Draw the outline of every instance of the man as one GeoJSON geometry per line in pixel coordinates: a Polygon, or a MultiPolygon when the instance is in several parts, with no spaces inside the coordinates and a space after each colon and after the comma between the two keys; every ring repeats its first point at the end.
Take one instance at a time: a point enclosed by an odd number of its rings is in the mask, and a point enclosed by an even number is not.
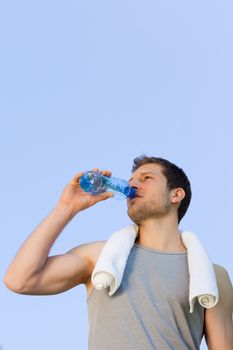
{"type": "MultiPolygon", "coordinates": [[[[127,200],[128,215],[139,227],[138,236],[128,258],[121,285],[113,296],[109,296],[107,290],[101,291],[94,289],[91,280],[91,275],[97,260],[106,241],[98,241],[80,245],[61,255],[48,257],[51,246],[69,221],[81,211],[111,197],[111,192],[93,196],[80,189],[79,180],[84,172],[79,172],[65,188],[57,204],[45,220],[35,229],[22,246],[9,267],[4,279],[6,286],[16,293],[34,295],[45,295],[61,293],[83,283],[86,287],[90,327],[89,332],[89,348],[93,350],[118,349],[126,350],[169,349],[178,350],[187,349],[198,349],[204,333],[209,350],[233,350],[233,335],[232,318],[233,300],[232,285],[227,271],[220,265],[214,265],[219,291],[219,303],[211,309],[203,309],[197,301],[193,314],[189,313],[188,291],[189,281],[187,262],[187,251],[182,242],[178,225],[188,208],[191,198],[191,190],[189,181],[183,170],[165,159],[145,156],[141,156],[135,159],[129,184],[136,189],[137,197],[127,200]]],[[[100,171],[104,176],[111,176],[111,171],[100,171]]]]}

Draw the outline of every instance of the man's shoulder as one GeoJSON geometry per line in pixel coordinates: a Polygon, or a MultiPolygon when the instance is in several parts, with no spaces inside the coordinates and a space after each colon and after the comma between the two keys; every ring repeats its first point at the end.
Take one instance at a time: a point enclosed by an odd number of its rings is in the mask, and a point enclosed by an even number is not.
{"type": "Polygon", "coordinates": [[[97,241],[94,241],[86,243],[85,246],[86,251],[89,257],[93,259],[93,257],[96,258],[99,256],[106,242],[105,240],[101,240],[97,241]]]}
{"type": "Polygon", "coordinates": [[[72,252],[75,256],[76,254],[80,256],[81,256],[86,260],[87,260],[93,265],[95,265],[98,258],[106,242],[105,240],[100,240],[98,241],[94,241],[81,244],[73,248],[70,252],[72,252]]]}
{"type": "Polygon", "coordinates": [[[231,280],[228,272],[226,268],[221,265],[217,264],[213,264],[214,269],[216,277],[217,283],[219,290],[221,296],[221,294],[224,295],[231,302],[229,303],[233,303],[233,292],[231,280]]]}
{"type": "Polygon", "coordinates": [[[224,266],[217,264],[214,263],[213,265],[216,277],[216,278],[218,281],[223,282],[227,280],[230,280],[229,274],[227,270],[224,266]]]}
{"type": "Polygon", "coordinates": [[[220,349],[228,349],[232,348],[232,323],[233,301],[233,291],[231,281],[228,273],[225,267],[218,264],[213,264],[214,269],[216,276],[217,283],[219,292],[219,302],[213,307],[205,309],[205,334],[206,342],[209,348],[220,349]]]}
{"type": "Polygon", "coordinates": [[[221,276],[225,276],[225,279],[227,275],[229,278],[229,275],[227,270],[224,266],[217,264],[214,263],[213,265],[215,273],[216,273],[216,277],[221,276]]]}

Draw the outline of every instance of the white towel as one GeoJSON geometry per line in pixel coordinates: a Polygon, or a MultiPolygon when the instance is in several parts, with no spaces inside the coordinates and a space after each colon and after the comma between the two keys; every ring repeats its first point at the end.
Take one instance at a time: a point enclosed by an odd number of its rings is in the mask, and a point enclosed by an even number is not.
{"type": "MultiPolygon", "coordinates": [[[[132,224],[112,234],[105,244],[94,268],[91,279],[93,284],[96,289],[101,290],[109,287],[109,295],[112,296],[120,286],[127,261],[130,251],[133,246],[138,233],[138,227],[136,224],[132,224]]],[[[219,297],[215,273],[213,266],[207,252],[195,234],[184,230],[181,234],[182,240],[187,249],[188,261],[188,266],[190,278],[189,289],[189,295],[190,313],[192,313],[195,305],[196,297],[203,307],[210,308],[216,305],[219,297]]]]}
{"type": "Polygon", "coordinates": [[[216,305],[218,301],[219,296],[215,273],[214,270],[213,265],[208,254],[206,250],[198,238],[194,233],[186,231],[181,231],[181,238],[183,242],[187,249],[188,261],[188,266],[190,278],[189,285],[189,295],[190,311],[192,314],[195,303],[197,297],[199,302],[204,308],[210,308],[216,305]]]}
{"type": "Polygon", "coordinates": [[[137,237],[138,227],[135,223],[130,225],[112,234],[105,244],[98,259],[92,274],[91,280],[95,288],[101,290],[110,287],[109,295],[112,296],[119,287],[121,283],[126,263],[131,249],[134,244],[136,237],[137,237]]]}

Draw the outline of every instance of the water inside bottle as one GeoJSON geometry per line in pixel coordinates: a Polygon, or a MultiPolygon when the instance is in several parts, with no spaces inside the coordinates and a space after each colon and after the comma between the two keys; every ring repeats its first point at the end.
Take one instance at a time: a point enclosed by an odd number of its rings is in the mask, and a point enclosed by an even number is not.
{"type": "Polygon", "coordinates": [[[80,180],[80,185],[83,189],[83,190],[92,194],[98,194],[103,192],[103,188],[105,185],[106,180],[102,177],[98,176],[99,175],[94,172],[91,171],[84,173],[80,180]]]}

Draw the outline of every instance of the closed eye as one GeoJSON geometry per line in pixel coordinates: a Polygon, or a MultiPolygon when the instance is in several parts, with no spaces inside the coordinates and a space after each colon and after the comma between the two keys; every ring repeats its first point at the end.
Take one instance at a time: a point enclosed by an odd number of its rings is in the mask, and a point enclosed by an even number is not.
{"type": "Polygon", "coordinates": [[[153,179],[153,177],[151,176],[145,176],[144,179],[153,179]]]}

